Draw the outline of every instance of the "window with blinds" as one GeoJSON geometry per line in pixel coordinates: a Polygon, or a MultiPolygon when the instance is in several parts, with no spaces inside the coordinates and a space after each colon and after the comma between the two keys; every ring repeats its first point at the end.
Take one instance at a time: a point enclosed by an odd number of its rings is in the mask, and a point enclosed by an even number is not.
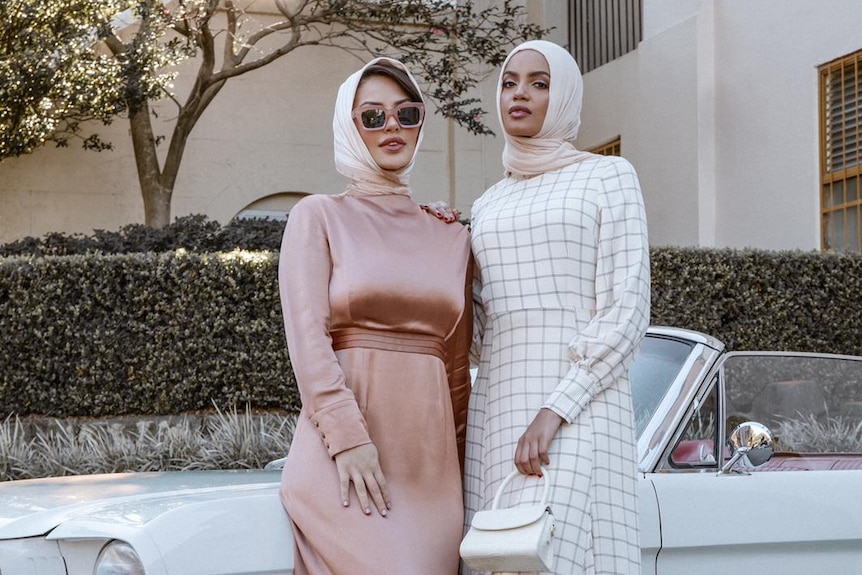
{"type": "Polygon", "coordinates": [[[581,70],[584,74],[635,49],[642,38],[642,0],[570,0],[568,5],[569,21],[569,47],[581,70]]]}
{"type": "Polygon", "coordinates": [[[860,175],[862,171],[862,151],[859,146],[862,133],[862,50],[824,65],[819,68],[820,82],[821,214],[821,249],[843,252],[862,252],[862,212],[862,198],[860,194],[860,175]]]}

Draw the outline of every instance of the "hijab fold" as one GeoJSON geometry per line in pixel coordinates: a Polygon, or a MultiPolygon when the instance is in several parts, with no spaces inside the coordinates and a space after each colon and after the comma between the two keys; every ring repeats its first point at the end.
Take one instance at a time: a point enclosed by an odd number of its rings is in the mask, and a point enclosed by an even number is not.
{"type": "Polygon", "coordinates": [[[524,50],[533,50],[541,54],[548,62],[550,74],[550,88],[548,109],[541,130],[533,137],[510,136],[504,129],[505,144],[502,159],[506,176],[529,177],[556,170],[594,156],[590,153],[579,150],[572,143],[578,135],[583,95],[583,81],[578,65],[570,53],[556,44],[547,41],[535,40],[522,43],[511,51],[503,64],[497,88],[497,100],[498,118],[502,126],[502,112],[500,105],[503,72],[514,54],[524,50]]]}
{"type": "Polygon", "coordinates": [[[352,116],[355,96],[364,72],[371,65],[383,63],[396,67],[406,72],[417,93],[421,94],[418,84],[405,66],[396,60],[384,57],[380,57],[372,60],[345,80],[339,89],[335,107],[333,122],[335,164],[337,171],[351,180],[343,195],[362,196],[393,194],[410,195],[409,174],[412,169],[418,149],[423,137],[423,127],[420,130],[413,156],[407,165],[397,170],[383,170],[377,165],[362,139],[352,116]]]}

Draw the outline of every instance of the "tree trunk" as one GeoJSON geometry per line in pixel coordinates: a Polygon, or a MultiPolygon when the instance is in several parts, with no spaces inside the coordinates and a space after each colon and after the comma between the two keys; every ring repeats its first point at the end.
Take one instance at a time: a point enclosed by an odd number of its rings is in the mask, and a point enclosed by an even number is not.
{"type": "Polygon", "coordinates": [[[171,218],[171,202],[172,190],[156,182],[145,184],[142,181],[141,186],[142,196],[144,201],[145,225],[157,229],[163,228],[170,224],[171,218]]]}
{"type": "Polygon", "coordinates": [[[171,202],[173,190],[173,179],[170,185],[165,185],[156,150],[156,144],[151,123],[151,117],[148,103],[144,102],[136,111],[130,114],[131,136],[134,150],[139,183],[144,204],[145,218],[145,225],[157,229],[163,228],[170,223],[171,213],[171,202]]]}

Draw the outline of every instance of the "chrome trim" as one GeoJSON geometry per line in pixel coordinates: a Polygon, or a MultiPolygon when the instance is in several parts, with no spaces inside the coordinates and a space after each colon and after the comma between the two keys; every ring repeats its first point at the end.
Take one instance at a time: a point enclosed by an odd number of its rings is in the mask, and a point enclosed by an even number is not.
{"type": "Polygon", "coordinates": [[[645,333],[658,336],[668,337],[705,345],[714,349],[719,349],[723,350],[725,346],[720,340],[706,333],[687,329],[667,326],[650,326],[645,333]]]}

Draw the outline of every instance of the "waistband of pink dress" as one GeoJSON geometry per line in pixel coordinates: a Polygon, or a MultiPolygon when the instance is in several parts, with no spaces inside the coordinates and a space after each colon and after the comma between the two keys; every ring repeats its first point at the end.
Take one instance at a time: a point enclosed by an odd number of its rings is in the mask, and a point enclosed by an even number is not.
{"type": "Polygon", "coordinates": [[[444,339],[434,335],[403,332],[386,331],[357,327],[349,327],[332,330],[331,335],[333,349],[337,351],[350,348],[368,348],[408,353],[418,353],[432,355],[445,361],[444,339]]]}

